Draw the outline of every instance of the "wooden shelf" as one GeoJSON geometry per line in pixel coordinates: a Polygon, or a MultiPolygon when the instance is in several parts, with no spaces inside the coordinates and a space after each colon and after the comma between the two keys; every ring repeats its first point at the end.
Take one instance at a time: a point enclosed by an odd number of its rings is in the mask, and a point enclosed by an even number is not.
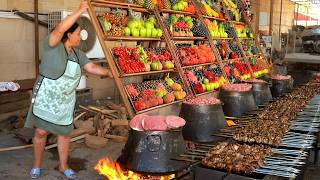
{"type": "Polygon", "coordinates": [[[184,37],[186,36],[182,37],[172,36],[171,38],[172,40],[181,41],[186,41],[191,40],[189,41],[198,40],[204,40],[207,38],[203,37],[199,37],[189,36],[184,37]]]}
{"type": "Polygon", "coordinates": [[[135,73],[125,74],[121,74],[120,77],[129,77],[136,76],[145,75],[154,74],[161,73],[172,72],[176,71],[173,69],[169,69],[167,70],[152,71],[144,72],[135,73]]]}
{"type": "Polygon", "coordinates": [[[223,18],[219,18],[207,16],[201,16],[204,18],[216,20],[221,21],[225,21],[227,20],[223,18]]]}
{"type": "Polygon", "coordinates": [[[181,11],[177,11],[169,9],[160,9],[160,12],[165,13],[176,14],[180,14],[194,16],[195,18],[195,14],[189,13],[191,12],[181,11]]]}
{"type": "Polygon", "coordinates": [[[216,40],[231,40],[235,38],[217,38],[215,37],[211,39],[216,40]]]}
{"type": "Polygon", "coordinates": [[[145,13],[151,13],[154,11],[150,10],[149,10],[139,6],[140,7],[133,6],[130,4],[126,3],[122,3],[122,5],[117,4],[113,3],[99,2],[101,1],[97,2],[93,2],[95,1],[91,2],[92,5],[96,7],[111,8],[125,9],[129,9],[129,8],[133,10],[133,11],[145,13]]]}
{"type": "Polygon", "coordinates": [[[134,37],[118,36],[105,36],[105,41],[159,41],[162,39],[160,38],[150,38],[136,37],[138,38],[134,37]]]}
{"type": "Polygon", "coordinates": [[[127,6],[134,7],[142,8],[144,7],[136,4],[128,3],[124,3],[115,1],[105,0],[91,0],[91,2],[96,3],[105,3],[117,5],[123,6],[127,6]]]}
{"type": "Polygon", "coordinates": [[[244,38],[237,38],[240,40],[253,40],[255,38],[251,38],[248,37],[244,38]]]}
{"type": "Polygon", "coordinates": [[[194,65],[182,66],[183,69],[195,67],[204,66],[216,64],[218,62],[212,62],[210,63],[198,64],[194,65]]]}
{"type": "Polygon", "coordinates": [[[247,25],[243,22],[235,21],[227,21],[235,24],[243,25],[247,25]]]}
{"type": "Polygon", "coordinates": [[[195,95],[196,97],[209,94],[212,93],[219,91],[217,90],[213,90],[211,91],[210,91],[198,94],[195,95]]]}
{"type": "Polygon", "coordinates": [[[139,114],[154,110],[160,108],[161,108],[174,104],[184,101],[185,99],[181,100],[175,101],[174,102],[160,105],[158,106],[152,107],[144,110],[138,111],[136,111],[136,114],[139,114]]]}

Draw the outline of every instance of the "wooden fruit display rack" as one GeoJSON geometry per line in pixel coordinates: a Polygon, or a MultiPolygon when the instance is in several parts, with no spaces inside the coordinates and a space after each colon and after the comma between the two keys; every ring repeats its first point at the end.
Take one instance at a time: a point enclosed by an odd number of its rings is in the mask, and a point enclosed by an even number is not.
{"type": "MultiPolygon", "coordinates": [[[[233,0],[214,0],[220,7],[219,17],[214,17],[208,8],[209,5],[203,3],[197,0],[179,0],[188,4],[177,4],[171,9],[166,9],[159,4],[151,9],[147,9],[140,5],[106,0],[89,0],[89,14],[106,58],[114,78],[114,81],[128,113],[130,119],[135,115],[177,103],[189,98],[214,92],[223,84],[237,82],[232,79],[229,71],[226,66],[235,62],[235,65],[246,67],[245,74],[241,74],[241,78],[237,80],[239,82],[247,78],[260,76],[251,67],[249,62],[250,58],[260,57],[266,65],[261,67],[269,68],[267,62],[258,44],[257,39],[253,37],[252,28],[245,13],[241,13],[245,22],[235,21],[227,16],[220,16],[226,11],[230,11],[227,6],[233,0]],[[117,36],[111,35],[107,35],[99,17],[101,9],[107,9],[110,13],[112,9],[125,11],[132,15],[132,12],[150,15],[155,18],[158,29],[158,35],[151,36],[143,34],[144,37],[139,37],[139,33],[132,31],[125,36],[123,32],[117,36]],[[158,69],[159,63],[157,66],[154,61],[140,70],[128,71],[124,71],[115,53],[115,49],[108,48],[106,43],[110,41],[133,41],[141,44],[139,53],[154,52],[152,48],[159,49],[163,52],[170,53],[171,62],[167,62],[169,68],[164,68],[158,69]],[[148,91],[143,91],[144,88],[155,89],[159,89],[154,84],[164,83],[165,94],[160,93],[160,97],[169,92],[174,95],[176,100],[164,101],[160,99],[160,103],[154,102],[152,106],[137,107],[138,98],[132,97],[132,91],[127,89],[134,87],[134,92],[138,89],[139,96],[147,95],[148,91]],[[195,27],[194,23],[197,22],[197,27],[205,27],[201,29],[202,36],[190,35],[191,29],[182,30],[175,28],[174,30],[167,24],[173,21],[177,23],[177,19],[183,19],[185,23],[189,23],[189,27],[195,27]],[[134,85],[126,84],[125,79],[134,76],[155,76],[159,78],[158,80],[136,83],[134,85]],[[249,26],[251,38],[238,38],[233,28],[239,24],[243,26],[249,26]],[[213,53],[214,56],[210,56],[206,59],[199,60],[195,58],[192,63],[186,57],[194,57],[193,50],[200,47],[207,53],[202,53],[203,56],[213,53]],[[244,41],[250,41],[254,43],[259,52],[253,55],[249,55],[242,47],[244,41]],[[209,29],[210,23],[217,23],[213,26],[219,27],[228,23],[228,28],[234,32],[233,36],[225,32],[224,28],[213,31],[209,29]],[[218,77],[210,82],[203,82],[209,80],[203,74],[215,75],[218,77]],[[190,12],[179,10],[180,6],[187,6],[194,9],[190,12]],[[223,48],[228,48],[229,55],[226,58],[223,48]],[[237,47],[235,52],[228,46],[237,47]],[[198,75],[202,77],[198,83],[197,79],[198,75]],[[172,68],[171,61],[175,65],[172,68]],[[132,33],[137,33],[134,37],[132,33]],[[182,88],[178,86],[182,84],[182,88]]],[[[136,49],[117,49],[120,51],[129,52],[131,55],[136,53],[136,49]]]]}

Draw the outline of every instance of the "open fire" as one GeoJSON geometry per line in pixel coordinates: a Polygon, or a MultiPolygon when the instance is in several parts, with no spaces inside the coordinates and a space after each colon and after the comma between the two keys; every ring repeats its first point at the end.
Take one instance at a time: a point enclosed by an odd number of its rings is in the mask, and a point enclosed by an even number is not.
{"type": "Polygon", "coordinates": [[[147,176],[139,174],[129,170],[129,171],[122,170],[119,164],[116,162],[108,158],[102,158],[104,159],[100,159],[99,161],[94,168],[94,169],[98,171],[100,175],[101,175],[108,178],[110,180],[170,180],[174,178],[176,176],[173,174],[165,176],[147,176]]]}

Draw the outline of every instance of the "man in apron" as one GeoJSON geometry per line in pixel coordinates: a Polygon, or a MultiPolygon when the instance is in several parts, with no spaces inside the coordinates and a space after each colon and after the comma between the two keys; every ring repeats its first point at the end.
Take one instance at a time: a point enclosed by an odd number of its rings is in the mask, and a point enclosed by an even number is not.
{"type": "Polygon", "coordinates": [[[58,135],[57,144],[58,142],[59,164],[59,169],[67,178],[72,179],[76,178],[74,171],[67,165],[70,140],[69,135],[73,128],[73,119],[76,97],[75,90],[80,80],[82,68],[89,73],[101,76],[112,77],[110,70],[101,67],[89,61],[84,52],[73,48],[80,44],[80,27],[76,22],[81,15],[87,10],[88,4],[86,0],[83,0],[78,10],[63,20],[49,35],[45,40],[43,46],[43,55],[40,67],[40,73],[35,84],[33,91],[32,103],[27,116],[25,127],[35,128],[35,134],[33,139],[34,149],[34,158],[33,167],[30,172],[31,178],[38,178],[40,175],[41,158],[46,142],[47,134],[52,133],[58,135]]]}

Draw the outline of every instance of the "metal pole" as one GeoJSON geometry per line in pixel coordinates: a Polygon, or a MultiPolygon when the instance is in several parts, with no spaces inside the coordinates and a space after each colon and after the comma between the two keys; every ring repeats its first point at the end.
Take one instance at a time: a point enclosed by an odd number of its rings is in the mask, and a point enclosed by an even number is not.
{"type": "Polygon", "coordinates": [[[39,58],[39,28],[38,21],[39,23],[38,16],[38,0],[34,0],[34,19],[35,35],[35,59],[36,77],[39,73],[39,63],[40,65],[39,58]]]}

